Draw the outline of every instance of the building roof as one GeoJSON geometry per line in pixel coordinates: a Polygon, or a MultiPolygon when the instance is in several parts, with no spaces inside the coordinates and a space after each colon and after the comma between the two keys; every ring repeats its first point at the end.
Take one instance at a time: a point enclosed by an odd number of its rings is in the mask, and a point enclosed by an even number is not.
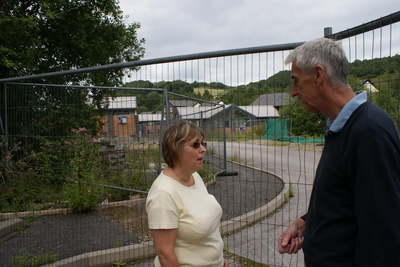
{"type": "MultiPolygon", "coordinates": [[[[207,107],[201,106],[199,107],[190,107],[182,108],[184,107],[177,108],[178,116],[183,119],[190,120],[203,119],[207,119],[223,111],[223,106],[217,107],[207,107]]],[[[244,106],[226,105],[224,110],[227,110],[231,108],[235,108],[257,118],[264,118],[279,117],[278,110],[271,105],[248,106],[244,106]]]]}
{"type": "Polygon", "coordinates": [[[128,97],[117,97],[113,99],[110,97],[108,98],[109,104],[108,110],[109,109],[137,109],[137,105],[136,96],[130,96],[128,97]]]}
{"type": "Polygon", "coordinates": [[[278,107],[286,105],[287,103],[286,101],[290,98],[290,94],[286,92],[275,92],[277,93],[273,93],[261,95],[251,104],[254,105],[271,105],[275,107],[278,107]]]}
{"type": "Polygon", "coordinates": [[[222,106],[219,107],[201,106],[199,107],[178,107],[177,110],[178,115],[180,118],[188,120],[192,119],[207,119],[223,110],[222,106]]]}
{"type": "Polygon", "coordinates": [[[216,100],[214,101],[204,102],[199,105],[204,106],[206,106],[210,107],[210,106],[214,107],[219,106],[225,104],[224,101],[220,100],[216,100]]]}
{"type": "Polygon", "coordinates": [[[239,108],[249,113],[255,117],[260,118],[264,118],[279,117],[279,115],[278,111],[274,106],[270,105],[255,105],[251,106],[239,106],[239,108]]]}
{"type": "Polygon", "coordinates": [[[196,105],[197,103],[197,102],[189,100],[169,100],[169,102],[172,106],[177,107],[192,107],[196,105]]]}
{"type": "Polygon", "coordinates": [[[160,113],[144,112],[138,115],[139,124],[141,122],[148,122],[161,121],[162,119],[162,114],[160,113]]]}

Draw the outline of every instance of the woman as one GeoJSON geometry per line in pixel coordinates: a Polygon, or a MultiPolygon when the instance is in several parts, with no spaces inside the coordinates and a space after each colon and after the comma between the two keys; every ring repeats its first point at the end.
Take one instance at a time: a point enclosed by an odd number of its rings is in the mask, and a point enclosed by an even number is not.
{"type": "Polygon", "coordinates": [[[157,255],[154,262],[156,267],[175,266],[206,266],[219,267],[224,266],[223,251],[223,242],[219,230],[219,226],[222,215],[222,209],[214,197],[208,193],[203,181],[197,172],[202,167],[205,151],[204,142],[204,135],[200,128],[190,122],[183,122],[169,126],[163,133],[161,142],[163,157],[168,166],[162,172],[154,182],[147,197],[146,208],[148,215],[149,226],[151,230],[157,255]]]}

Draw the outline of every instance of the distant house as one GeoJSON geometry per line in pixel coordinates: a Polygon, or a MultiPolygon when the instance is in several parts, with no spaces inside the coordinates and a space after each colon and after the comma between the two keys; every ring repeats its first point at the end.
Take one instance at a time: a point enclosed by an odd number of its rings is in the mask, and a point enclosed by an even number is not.
{"type": "MultiPolygon", "coordinates": [[[[171,100],[167,101],[169,102],[170,113],[174,114],[176,112],[176,108],[187,107],[217,107],[222,105],[225,104],[222,100],[209,101],[199,102],[188,100],[171,100]]],[[[170,117],[174,117],[172,116],[170,115],[170,117]]]]}
{"type": "Polygon", "coordinates": [[[193,107],[183,107],[177,108],[176,118],[190,121],[200,126],[204,129],[217,132],[222,132],[225,128],[225,133],[230,134],[234,132],[243,131],[261,122],[266,122],[267,119],[279,117],[278,111],[272,106],[265,105],[255,106],[244,106],[226,105],[225,109],[221,106],[214,107],[207,106],[193,107]]]}
{"type": "Polygon", "coordinates": [[[130,97],[124,97],[108,98],[108,104],[107,117],[105,125],[103,129],[107,136],[112,137],[131,136],[135,136],[135,125],[137,121],[136,115],[137,109],[137,103],[135,95],[130,97]]]}
{"type": "Polygon", "coordinates": [[[191,107],[195,106],[198,102],[193,101],[189,100],[168,100],[169,104],[175,107],[188,107],[192,106],[191,107]]]}
{"type": "Polygon", "coordinates": [[[159,112],[142,112],[142,113],[138,115],[138,132],[139,138],[143,137],[154,136],[159,136],[161,127],[162,115],[161,111],[157,111],[159,112]]]}
{"type": "Polygon", "coordinates": [[[243,110],[244,110],[256,118],[261,121],[266,122],[266,120],[279,117],[279,114],[277,109],[272,105],[261,105],[255,106],[257,105],[252,105],[250,106],[238,106],[243,110]]]}
{"type": "MultiPolygon", "coordinates": [[[[204,129],[219,132],[223,132],[224,128],[227,134],[247,130],[259,123],[264,123],[269,119],[279,117],[278,110],[272,105],[261,104],[248,106],[243,106],[227,105],[222,101],[197,102],[188,100],[169,100],[169,119],[173,121],[176,119],[190,121],[200,126],[204,129]]],[[[138,140],[144,137],[148,137],[157,139],[160,136],[163,122],[162,111],[144,112],[137,114],[137,106],[136,97],[118,97],[108,99],[109,103],[106,120],[107,120],[104,130],[109,137],[114,137],[135,136],[138,140]]]]}
{"type": "Polygon", "coordinates": [[[176,113],[174,118],[177,119],[181,119],[189,121],[198,125],[201,125],[211,117],[216,114],[222,111],[223,110],[223,106],[216,107],[208,106],[197,106],[195,107],[180,107],[176,108],[176,113]]]}
{"type": "Polygon", "coordinates": [[[367,91],[368,92],[373,92],[371,93],[379,92],[379,91],[369,79],[367,79],[362,82],[363,86],[363,90],[367,91]]]}
{"type": "Polygon", "coordinates": [[[289,101],[290,97],[290,94],[286,92],[275,92],[277,93],[273,93],[261,95],[251,104],[252,106],[265,105],[271,105],[278,110],[283,106],[287,105],[289,101]]]}
{"type": "Polygon", "coordinates": [[[168,107],[169,117],[172,118],[175,116],[176,112],[176,108],[183,107],[193,107],[199,104],[199,103],[194,101],[188,100],[169,100],[168,107]]]}

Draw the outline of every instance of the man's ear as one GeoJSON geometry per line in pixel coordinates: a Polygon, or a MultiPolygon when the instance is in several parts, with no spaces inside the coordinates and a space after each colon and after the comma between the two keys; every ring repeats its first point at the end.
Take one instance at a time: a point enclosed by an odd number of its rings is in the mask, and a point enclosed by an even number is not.
{"type": "Polygon", "coordinates": [[[314,68],[314,78],[316,83],[321,83],[324,78],[325,78],[326,74],[326,72],[323,66],[321,65],[315,65],[314,68]]]}

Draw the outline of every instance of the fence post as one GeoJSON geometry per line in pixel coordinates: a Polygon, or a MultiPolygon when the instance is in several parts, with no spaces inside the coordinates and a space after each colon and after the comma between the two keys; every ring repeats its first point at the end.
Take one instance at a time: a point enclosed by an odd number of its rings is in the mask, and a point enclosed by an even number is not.
{"type": "Polygon", "coordinates": [[[324,28],[324,37],[327,37],[332,35],[332,27],[328,27],[324,28]]]}
{"type": "Polygon", "coordinates": [[[164,112],[165,110],[165,114],[166,120],[165,118],[166,126],[169,125],[169,110],[168,97],[168,93],[166,88],[164,88],[163,91],[163,105],[161,117],[160,126],[160,135],[158,135],[159,155],[159,167],[158,171],[160,175],[161,171],[162,155],[161,146],[161,136],[163,131],[164,125],[164,112]]]}
{"type": "Polygon", "coordinates": [[[5,140],[6,148],[6,153],[8,153],[8,146],[9,148],[8,139],[8,124],[7,115],[8,117],[7,108],[7,87],[6,83],[3,84],[4,90],[4,107],[5,109],[4,124],[5,122],[4,127],[5,140]]]}
{"type": "MultiPolygon", "coordinates": [[[[0,121],[1,133],[4,134],[5,134],[4,126],[3,125],[3,121],[0,113],[0,121]]],[[[5,90],[5,83],[4,85],[4,92],[5,90]]]]}
{"type": "Polygon", "coordinates": [[[226,118],[225,115],[226,117],[225,111],[226,113],[225,104],[224,102],[223,107],[223,130],[224,142],[223,140],[224,144],[223,143],[224,147],[224,169],[226,173],[227,169],[227,157],[226,140],[226,131],[225,122],[226,118]]]}

